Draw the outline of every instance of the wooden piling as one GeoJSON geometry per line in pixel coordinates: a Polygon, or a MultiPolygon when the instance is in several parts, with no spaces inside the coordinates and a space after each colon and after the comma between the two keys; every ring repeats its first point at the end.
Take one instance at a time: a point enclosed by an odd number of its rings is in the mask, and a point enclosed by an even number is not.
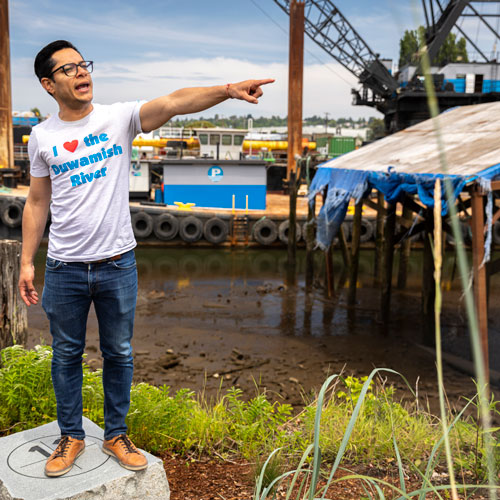
{"type": "Polygon", "coordinates": [[[382,281],[383,256],[384,236],[384,221],[385,219],[384,214],[385,210],[384,195],[379,191],[377,191],[377,202],[378,208],[376,218],[375,250],[374,275],[374,286],[380,286],[382,281]]]}
{"type": "Polygon", "coordinates": [[[486,267],[481,265],[484,257],[484,205],[483,194],[480,190],[479,186],[475,186],[472,190],[471,195],[472,219],[472,259],[474,283],[473,288],[481,341],[481,345],[485,367],[485,372],[488,378],[489,370],[489,358],[488,335],[487,312],[486,281],[486,267]]]}
{"type": "Polygon", "coordinates": [[[341,225],[339,229],[338,238],[341,251],[344,264],[344,266],[348,269],[350,268],[351,262],[350,252],[347,244],[347,240],[344,229],[343,225],[341,225]]]}
{"type": "Polygon", "coordinates": [[[388,204],[386,212],[386,217],[383,240],[384,241],[383,250],[382,272],[381,275],[382,280],[381,285],[381,316],[383,329],[386,334],[388,332],[390,316],[390,303],[392,287],[393,258],[394,256],[394,235],[396,219],[396,204],[388,204]]]}
{"type": "MultiPolygon", "coordinates": [[[[410,256],[411,248],[411,240],[409,235],[402,240],[400,248],[400,256],[398,274],[398,280],[397,285],[398,289],[405,289],[407,282],[408,265],[410,256]]],[[[410,223],[412,222],[413,212],[409,207],[406,198],[403,204],[402,218],[410,223]]]]}
{"type": "Polygon", "coordinates": [[[4,240],[0,242],[0,349],[16,344],[24,344],[27,339],[27,308],[20,296],[18,290],[19,272],[21,248],[21,242],[9,240],[4,240]]]}
{"type": "Polygon", "coordinates": [[[302,111],[303,89],[303,64],[304,42],[304,10],[305,4],[303,0],[291,0],[289,15],[290,19],[289,40],[289,70],[288,93],[288,131],[287,178],[290,179],[290,172],[296,169],[295,161],[297,155],[301,156],[302,148],[302,111]]]}
{"type": "Polygon", "coordinates": [[[360,240],[363,204],[363,200],[360,200],[355,206],[351,243],[351,255],[349,271],[349,286],[347,302],[350,307],[356,303],[356,292],[359,263],[360,240]]]}
{"type": "Polygon", "coordinates": [[[297,243],[296,238],[297,234],[296,229],[296,223],[297,219],[296,215],[297,207],[297,194],[296,175],[296,171],[291,171],[289,175],[289,217],[288,240],[288,266],[295,268],[296,262],[296,251],[297,243]]]}
{"type": "Polygon", "coordinates": [[[314,254],[315,232],[314,222],[316,202],[313,199],[312,203],[308,203],[308,210],[306,230],[305,238],[306,242],[306,270],[305,274],[306,290],[310,291],[313,283],[314,275],[314,254]]]}
{"type": "Polygon", "coordinates": [[[425,227],[424,238],[423,261],[422,294],[422,339],[425,345],[433,346],[435,341],[435,313],[434,309],[435,299],[435,288],[434,265],[434,260],[432,248],[432,239],[434,231],[434,218],[432,209],[426,209],[425,214],[425,227]]]}
{"type": "Polygon", "coordinates": [[[13,149],[13,133],[12,120],[10,55],[9,20],[8,0],[0,0],[0,168],[14,168],[13,149]]]}
{"type": "Polygon", "coordinates": [[[325,257],[326,279],[326,288],[328,297],[331,298],[334,296],[335,291],[334,280],[333,257],[333,244],[331,244],[329,248],[324,252],[325,257]]]}

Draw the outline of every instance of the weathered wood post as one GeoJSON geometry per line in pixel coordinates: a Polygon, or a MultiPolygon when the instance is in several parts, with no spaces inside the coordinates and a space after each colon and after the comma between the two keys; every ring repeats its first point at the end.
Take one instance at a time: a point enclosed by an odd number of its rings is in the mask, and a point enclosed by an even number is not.
{"type": "Polygon", "coordinates": [[[434,259],[431,240],[434,230],[434,218],[432,209],[426,209],[425,216],[425,230],[423,258],[422,304],[422,310],[423,342],[427,345],[433,345],[435,340],[435,320],[434,313],[435,291],[434,266],[434,259]]]}
{"type": "Polygon", "coordinates": [[[305,237],[306,243],[306,274],[305,278],[306,284],[306,290],[309,291],[312,287],[314,276],[314,255],[315,233],[315,227],[314,223],[316,204],[315,198],[311,203],[308,203],[308,211],[305,237]]]}
{"type": "Polygon", "coordinates": [[[27,339],[27,309],[18,292],[19,268],[21,249],[21,245],[20,241],[4,240],[0,242],[0,349],[16,344],[24,344],[27,339]]]}
{"type": "Polygon", "coordinates": [[[349,286],[347,302],[350,306],[354,305],[356,301],[356,290],[359,264],[360,242],[361,228],[363,204],[363,200],[360,200],[355,206],[351,244],[351,257],[349,271],[349,286]]]}
{"type": "Polygon", "coordinates": [[[374,286],[380,286],[382,281],[383,254],[384,236],[384,215],[385,211],[384,194],[377,190],[377,202],[378,208],[376,218],[375,252],[374,273],[374,286]]]}
{"type": "Polygon", "coordinates": [[[296,261],[297,233],[296,229],[297,213],[297,190],[296,171],[291,171],[289,175],[289,216],[288,239],[288,266],[295,271],[296,261]]]}
{"type": "Polygon", "coordinates": [[[384,255],[382,268],[381,299],[382,326],[386,334],[388,331],[390,315],[390,305],[392,286],[393,260],[394,254],[394,235],[396,219],[396,204],[388,204],[386,214],[387,214],[384,232],[384,255]]]}
{"type": "Polygon", "coordinates": [[[8,0],[0,0],[0,168],[14,168],[13,153],[13,135],[12,120],[11,95],[10,47],[9,30],[9,19],[8,0]]]}
{"type": "Polygon", "coordinates": [[[287,177],[290,181],[290,172],[295,169],[295,159],[297,155],[301,156],[302,148],[302,123],[303,101],[303,69],[304,47],[304,16],[305,2],[302,0],[291,0],[290,4],[289,45],[289,69],[288,92],[288,139],[287,162],[287,177]]]}
{"type": "Polygon", "coordinates": [[[338,239],[341,250],[343,260],[345,268],[350,268],[351,264],[351,258],[349,250],[347,243],[347,240],[343,225],[342,223],[339,229],[338,238],[338,239]]]}
{"type": "Polygon", "coordinates": [[[328,248],[324,253],[325,257],[326,277],[326,284],[327,294],[329,298],[333,298],[335,291],[334,279],[333,258],[333,241],[328,248]]]}
{"type": "MultiPolygon", "coordinates": [[[[402,240],[400,248],[400,257],[398,275],[398,280],[397,285],[398,289],[405,289],[407,283],[408,265],[410,256],[411,248],[411,240],[409,235],[402,240]]],[[[403,209],[402,216],[403,220],[408,222],[411,226],[412,220],[412,211],[409,206],[408,200],[405,198],[403,205],[403,209]]],[[[404,227],[404,229],[408,231],[408,228],[404,227]]]]}

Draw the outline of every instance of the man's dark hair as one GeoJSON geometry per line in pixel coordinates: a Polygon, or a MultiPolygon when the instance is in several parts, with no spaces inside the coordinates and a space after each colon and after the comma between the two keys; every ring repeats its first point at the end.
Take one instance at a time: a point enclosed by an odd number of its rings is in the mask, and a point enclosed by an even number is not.
{"type": "Polygon", "coordinates": [[[50,78],[50,74],[54,67],[55,62],[52,58],[53,54],[58,51],[67,48],[73,49],[80,54],[80,51],[71,43],[65,40],[57,40],[47,45],[38,52],[34,62],[34,71],[39,80],[45,77],[50,78]]]}

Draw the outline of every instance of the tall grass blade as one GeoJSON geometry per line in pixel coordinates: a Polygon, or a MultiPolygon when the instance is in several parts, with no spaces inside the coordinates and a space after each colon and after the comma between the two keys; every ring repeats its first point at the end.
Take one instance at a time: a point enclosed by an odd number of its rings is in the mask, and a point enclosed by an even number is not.
{"type": "Polygon", "coordinates": [[[286,494],[285,500],[289,500],[296,482],[303,467],[303,466],[307,459],[310,453],[313,448],[313,446],[311,443],[306,449],[302,455],[302,456],[296,471],[293,477],[286,494]]]}
{"type": "Polygon", "coordinates": [[[265,475],[265,470],[272,458],[281,448],[276,448],[276,449],[272,451],[272,452],[267,459],[264,464],[259,475],[255,490],[256,492],[255,496],[263,500],[265,498],[264,496],[260,497],[260,493],[265,475]]]}
{"type": "Polygon", "coordinates": [[[320,428],[322,409],[326,391],[330,385],[339,376],[335,374],[327,378],[327,379],[323,384],[318,395],[316,409],[314,429],[313,450],[313,463],[311,483],[309,491],[309,500],[313,500],[320,472],[321,462],[321,452],[319,444],[320,434],[320,428]]]}
{"type": "Polygon", "coordinates": [[[441,199],[441,182],[438,178],[435,183],[434,200],[434,257],[435,299],[435,335],[438,389],[440,409],[447,465],[450,481],[452,500],[459,500],[455,484],[455,478],[448,431],[446,410],[445,409],[443,371],[441,344],[441,328],[440,320],[442,300],[441,291],[442,248],[442,223],[441,214],[442,210],[441,199]]]}

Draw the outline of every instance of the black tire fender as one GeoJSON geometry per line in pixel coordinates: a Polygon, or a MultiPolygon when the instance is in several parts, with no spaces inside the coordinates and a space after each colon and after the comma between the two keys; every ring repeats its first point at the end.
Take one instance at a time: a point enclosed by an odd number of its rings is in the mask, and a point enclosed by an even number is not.
{"type": "Polygon", "coordinates": [[[215,244],[219,244],[223,242],[227,239],[228,231],[228,226],[225,221],[217,217],[212,217],[206,221],[204,225],[203,232],[205,239],[211,243],[215,244]]]}
{"type": "Polygon", "coordinates": [[[182,240],[189,243],[193,243],[197,241],[202,237],[203,233],[203,224],[200,219],[194,216],[188,216],[182,218],[180,222],[179,229],[179,234],[182,240]]]}
{"type": "MultiPolygon", "coordinates": [[[[289,243],[288,242],[288,233],[290,225],[290,223],[289,219],[285,220],[286,221],[281,222],[278,228],[278,236],[281,241],[285,244],[289,243]]],[[[296,239],[297,243],[300,240],[301,236],[301,227],[297,222],[296,225],[296,239]]]]}
{"type": "Polygon", "coordinates": [[[178,218],[171,214],[165,213],[154,218],[154,224],[153,229],[155,236],[159,239],[163,241],[168,241],[174,239],[177,235],[179,231],[179,222],[178,218]]]}
{"type": "Polygon", "coordinates": [[[277,239],[278,235],[278,230],[276,225],[271,219],[265,218],[257,221],[253,226],[252,231],[253,239],[262,245],[271,245],[277,239]]]}
{"type": "Polygon", "coordinates": [[[147,213],[142,211],[132,214],[131,218],[132,226],[135,237],[143,239],[149,237],[153,230],[153,220],[152,216],[147,213]]]}
{"type": "Polygon", "coordinates": [[[0,217],[4,225],[11,228],[15,228],[21,225],[24,206],[20,201],[14,200],[4,204],[1,210],[0,217]]]}
{"type": "Polygon", "coordinates": [[[363,243],[370,241],[372,238],[374,233],[373,226],[372,222],[370,220],[363,218],[361,221],[361,223],[360,242],[363,243]]]}

